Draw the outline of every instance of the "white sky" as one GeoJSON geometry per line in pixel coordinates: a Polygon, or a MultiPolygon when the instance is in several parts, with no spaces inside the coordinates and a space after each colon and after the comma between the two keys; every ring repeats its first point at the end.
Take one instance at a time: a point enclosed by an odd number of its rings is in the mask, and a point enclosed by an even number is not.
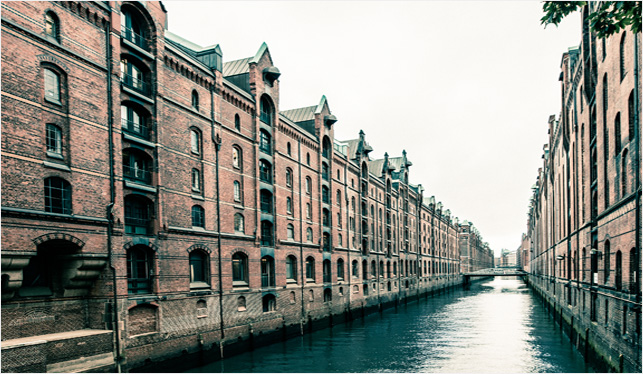
{"type": "Polygon", "coordinates": [[[514,250],[519,246],[522,233],[526,231],[528,203],[541,161],[542,147],[547,141],[547,121],[550,114],[559,114],[561,101],[559,76],[562,53],[581,41],[580,17],[573,13],[558,26],[541,27],[542,7],[541,2],[477,1],[351,1],[163,1],[168,13],[168,30],[201,46],[220,44],[224,62],[252,56],[265,41],[280,72],[280,110],[317,105],[322,95],[326,95],[332,112],[339,120],[335,125],[335,137],[340,140],[356,139],[361,128],[368,142],[374,149],[370,156],[381,158],[385,152],[396,158],[405,148],[412,163],[409,182],[425,186],[425,196],[433,195],[455,216],[472,222],[498,256],[502,248],[514,250]]]}

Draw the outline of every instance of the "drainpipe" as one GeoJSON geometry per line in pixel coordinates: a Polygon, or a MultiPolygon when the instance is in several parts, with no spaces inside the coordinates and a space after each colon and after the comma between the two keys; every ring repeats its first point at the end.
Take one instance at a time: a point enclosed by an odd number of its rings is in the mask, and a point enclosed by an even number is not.
{"type": "MultiPolygon", "coordinates": [[[[347,178],[349,163],[349,156],[346,157],[346,164],[344,167],[344,197],[346,209],[346,220],[345,220],[347,229],[346,231],[347,235],[346,240],[347,255],[348,285],[348,308],[349,318],[353,317],[352,316],[351,306],[352,298],[352,271],[351,250],[350,245],[352,244],[351,240],[350,215],[350,202],[348,196],[348,183],[347,178]]],[[[340,209],[341,207],[341,200],[340,203],[340,209]]]]}
{"type": "MultiPolygon", "coordinates": [[[[107,236],[108,265],[112,274],[112,321],[114,332],[114,343],[116,367],[118,373],[122,372],[121,364],[120,329],[118,317],[118,308],[116,274],[116,269],[113,263],[112,239],[113,231],[113,219],[112,210],[115,203],[115,193],[114,156],[113,125],[112,78],[112,48],[110,34],[111,36],[111,21],[107,20],[105,32],[106,46],[106,58],[107,76],[106,80],[107,94],[107,110],[109,153],[110,204],[106,207],[106,217],[108,221],[107,236]]],[[[110,17],[112,11],[111,7],[107,3],[110,13],[110,17]]]]}
{"type": "Polygon", "coordinates": [[[302,195],[302,179],[301,156],[301,144],[302,143],[298,142],[298,174],[299,196],[299,203],[300,239],[300,262],[301,294],[301,309],[300,330],[300,334],[303,335],[303,325],[305,317],[305,303],[304,299],[305,295],[305,272],[303,254],[303,210],[302,206],[303,202],[302,195]]]}
{"type": "MultiPolygon", "coordinates": [[[[639,114],[639,99],[640,95],[639,88],[640,81],[639,70],[639,38],[634,33],[634,95],[633,99],[634,103],[634,128],[635,133],[634,140],[636,144],[636,151],[634,159],[640,162],[640,130],[639,123],[640,119],[639,114]]],[[[635,184],[637,189],[636,194],[636,228],[635,247],[638,252],[638,261],[640,265],[641,251],[641,188],[640,169],[641,165],[635,163],[635,184]]],[[[639,304],[641,301],[640,282],[641,282],[639,269],[635,269],[636,273],[636,300],[639,304]]]]}
{"type": "Polygon", "coordinates": [[[215,127],[214,96],[216,87],[214,84],[210,91],[211,95],[211,121],[212,125],[211,130],[211,138],[215,147],[215,171],[216,193],[216,204],[217,226],[217,245],[218,267],[218,282],[219,304],[219,308],[220,328],[221,334],[219,346],[220,350],[220,357],[224,358],[223,349],[223,344],[225,335],[223,315],[223,304],[222,267],[221,238],[220,196],[219,169],[219,153],[221,146],[221,138],[215,133],[215,127]]]}

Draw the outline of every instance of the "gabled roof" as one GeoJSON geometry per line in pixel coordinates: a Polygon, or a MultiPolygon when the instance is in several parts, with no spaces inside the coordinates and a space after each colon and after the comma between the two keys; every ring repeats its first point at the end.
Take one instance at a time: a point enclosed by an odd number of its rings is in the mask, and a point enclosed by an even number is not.
{"type": "Polygon", "coordinates": [[[193,56],[194,56],[199,52],[201,52],[209,50],[214,49],[221,53],[220,45],[216,44],[206,47],[202,47],[179,36],[173,33],[166,29],[164,33],[167,40],[178,46],[183,50],[193,56]]]}
{"type": "Polygon", "coordinates": [[[373,160],[368,162],[368,166],[369,172],[377,177],[381,177],[383,175],[382,172],[385,163],[385,159],[379,159],[377,160],[373,160]]]}
{"type": "Polygon", "coordinates": [[[347,157],[350,159],[356,158],[355,157],[359,144],[360,140],[358,139],[351,139],[343,142],[348,146],[348,152],[347,157]]]}
{"type": "Polygon", "coordinates": [[[246,58],[228,62],[223,63],[223,77],[238,75],[246,73],[249,73],[249,63],[252,58],[248,57],[250,58],[246,58]]]}
{"type": "Polygon", "coordinates": [[[280,111],[280,115],[281,114],[285,116],[289,119],[294,122],[300,122],[314,120],[315,110],[318,106],[311,106],[309,107],[299,108],[295,109],[280,111]]]}

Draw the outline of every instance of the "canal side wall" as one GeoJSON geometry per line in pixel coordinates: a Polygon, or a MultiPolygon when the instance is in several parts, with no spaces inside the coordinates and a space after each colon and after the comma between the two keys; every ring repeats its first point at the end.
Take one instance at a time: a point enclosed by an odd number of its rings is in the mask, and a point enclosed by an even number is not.
{"type": "Polygon", "coordinates": [[[606,295],[596,295],[597,310],[595,320],[592,321],[589,309],[592,293],[589,288],[582,286],[572,286],[575,297],[570,297],[568,303],[564,289],[570,287],[565,283],[557,282],[538,276],[530,275],[526,280],[535,293],[542,301],[556,323],[593,368],[598,372],[641,372],[641,344],[640,335],[623,333],[627,329],[622,325],[627,323],[638,324],[636,328],[640,330],[640,322],[624,313],[619,313],[623,308],[622,301],[612,298],[606,303],[606,295]]]}
{"type": "MultiPolygon", "coordinates": [[[[180,371],[200,366],[258,348],[364,317],[371,314],[429,297],[463,285],[463,276],[453,275],[422,279],[409,279],[409,288],[394,289],[390,292],[385,292],[387,286],[386,282],[373,282],[367,286],[373,291],[372,283],[376,285],[375,292],[370,292],[369,296],[364,298],[358,296],[349,303],[346,299],[326,303],[314,300],[307,305],[306,318],[301,319],[301,309],[294,308],[285,308],[283,313],[260,313],[249,317],[243,322],[238,320],[225,325],[223,340],[219,332],[206,333],[161,341],[155,341],[150,344],[140,344],[135,354],[146,359],[136,362],[128,361],[128,369],[132,372],[180,371]]],[[[298,300],[293,304],[302,307],[298,300]]],[[[247,295],[249,305],[252,297],[247,295]]],[[[131,352],[133,347],[127,349],[131,352]]]]}

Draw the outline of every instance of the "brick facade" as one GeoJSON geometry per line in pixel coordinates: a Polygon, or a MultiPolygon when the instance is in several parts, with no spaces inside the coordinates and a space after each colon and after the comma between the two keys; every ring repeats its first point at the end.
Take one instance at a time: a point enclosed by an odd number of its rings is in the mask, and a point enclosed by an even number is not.
{"type": "Polygon", "coordinates": [[[641,372],[641,299],[640,276],[641,211],[640,148],[641,34],[626,29],[604,39],[597,38],[589,29],[587,16],[590,9],[584,6],[582,40],[580,45],[563,54],[561,66],[562,106],[560,116],[549,118],[549,140],[544,149],[544,164],[540,170],[530,206],[527,238],[529,242],[520,247],[530,249],[529,260],[530,281],[565,322],[573,341],[603,365],[605,370],[641,372]]]}
{"type": "MultiPolygon", "coordinates": [[[[250,58],[223,63],[219,46],[201,48],[165,30],[167,14],[161,3],[2,2],[2,180],[2,349],[18,358],[35,349],[41,358],[23,367],[3,359],[3,370],[45,371],[51,362],[69,370],[81,364],[71,348],[61,353],[19,344],[18,339],[83,339],[83,331],[114,332],[114,348],[101,343],[93,354],[104,370],[119,364],[124,370],[207,349],[229,346],[262,334],[303,329],[319,321],[383,306],[461,283],[463,225],[431,197],[424,197],[424,187],[408,183],[412,164],[406,154],[374,160],[364,132],[349,141],[334,139],[335,118],[325,97],[310,107],[281,111],[279,104],[279,73],[265,44],[250,58]],[[116,351],[112,366],[103,353],[116,351]]],[[[476,232],[475,254],[478,268],[492,262],[492,254],[476,232]]]]}

